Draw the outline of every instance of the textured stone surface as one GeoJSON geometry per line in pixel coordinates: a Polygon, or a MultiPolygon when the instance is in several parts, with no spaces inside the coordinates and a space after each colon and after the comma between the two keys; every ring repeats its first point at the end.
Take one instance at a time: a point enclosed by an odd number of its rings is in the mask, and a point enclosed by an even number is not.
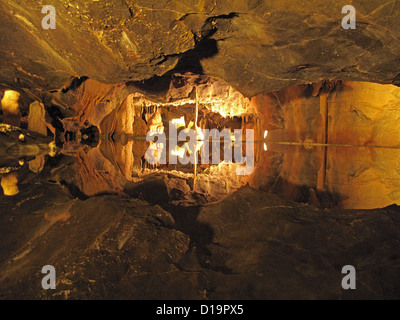
{"type": "Polygon", "coordinates": [[[365,82],[337,81],[330,81],[312,84],[296,86],[277,91],[261,94],[252,98],[250,103],[260,116],[263,128],[269,130],[267,142],[310,142],[361,146],[400,147],[400,129],[399,122],[400,112],[398,107],[400,103],[400,89],[396,86],[365,82]]]}
{"type": "Polygon", "coordinates": [[[266,195],[249,188],[242,188],[222,202],[201,208],[198,221],[210,225],[213,232],[212,242],[206,246],[210,251],[209,266],[215,268],[225,269],[230,275],[225,287],[220,281],[213,295],[214,297],[237,298],[244,296],[270,298],[352,298],[393,298],[399,294],[398,290],[399,272],[397,240],[398,234],[398,208],[394,206],[388,209],[365,211],[351,211],[321,210],[314,207],[281,200],[273,195],[266,195]],[[361,271],[357,272],[358,290],[351,292],[342,290],[339,284],[341,267],[349,263],[361,271]],[[244,279],[252,284],[244,287],[244,279]]]}
{"type": "Polygon", "coordinates": [[[282,90],[258,95],[251,99],[251,103],[260,115],[262,126],[269,131],[267,141],[275,142],[331,144],[328,146],[293,145],[289,146],[270,144],[268,152],[263,153],[251,178],[251,186],[265,190],[270,190],[284,196],[298,201],[311,202],[324,206],[337,206],[345,208],[377,208],[400,203],[399,193],[400,177],[397,169],[399,165],[400,127],[399,123],[400,112],[398,107],[400,103],[399,88],[392,85],[385,85],[363,82],[345,82],[332,81],[323,83],[296,86],[282,90]]]}
{"type": "Polygon", "coordinates": [[[21,197],[1,199],[0,266],[0,297],[4,299],[14,298],[79,299],[277,299],[306,299],[399,298],[399,209],[395,206],[384,209],[361,211],[320,210],[315,207],[283,200],[248,187],[243,188],[221,202],[182,210],[170,208],[171,214],[159,207],[140,200],[109,196],[94,197],[85,201],[69,199],[57,186],[44,183],[33,188],[21,187],[21,197]],[[57,290],[42,291],[40,271],[44,264],[53,264],[57,271],[57,290]],[[341,267],[349,263],[357,268],[357,290],[344,291],[341,287],[341,267]],[[28,190],[31,198],[22,198],[28,190]],[[30,214],[23,210],[27,207],[31,208],[30,214]]]}
{"type": "Polygon", "coordinates": [[[147,79],[155,75],[163,75],[171,69],[206,73],[223,79],[248,96],[297,84],[330,79],[357,80],[384,83],[398,82],[400,46],[398,36],[400,29],[398,2],[387,0],[355,1],[351,3],[357,8],[357,30],[345,30],[341,29],[342,7],[348,3],[344,1],[291,1],[279,2],[247,0],[227,1],[125,1],[121,0],[113,1],[54,0],[34,2],[26,0],[4,1],[0,11],[2,18],[0,24],[1,48],[0,87],[42,89],[59,89],[70,77],[83,76],[106,82],[147,79]],[[43,30],[41,26],[42,14],[41,9],[44,4],[53,5],[57,13],[57,26],[55,30],[43,30]]]}

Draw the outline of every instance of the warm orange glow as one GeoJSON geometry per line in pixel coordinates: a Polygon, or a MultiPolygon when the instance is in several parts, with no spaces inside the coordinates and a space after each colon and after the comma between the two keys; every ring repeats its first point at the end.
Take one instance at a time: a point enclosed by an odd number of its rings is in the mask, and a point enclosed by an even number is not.
{"type": "Polygon", "coordinates": [[[5,174],[2,176],[1,181],[1,185],[3,189],[4,195],[9,196],[13,196],[19,194],[17,173],[15,172],[10,172],[12,173],[5,174]]]}
{"type": "Polygon", "coordinates": [[[34,101],[36,102],[31,103],[29,108],[28,121],[28,129],[32,131],[37,132],[43,135],[47,135],[47,126],[45,118],[46,114],[45,109],[43,104],[38,101],[34,101]]]}
{"type": "Polygon", "coordinates": [[[42,155],[38,155],[40,156],[34,157],[36,158],[30,161],[29,162],[29,168],[31,172],[37,173],[42,171],[45,163],[45,157],[42,155]]]}
{"type": "Polygon", "coordinates": [[[178,118],[172,120],[172,125],[173,123],[176,127],[177,128],[181,127],[185,127],[185,120],[183,115],[182,117],[178,118]]]}
{"type": "Polygon", "coordinates": [[[11,124],[9,125],[19,126],[20,124],[20,119],[21,117],[19,105],[18,101],[21,94],[17,92],[12,90],[6,90],[4,93],[3,99],[1,100],[1,104],[4,116],[4,123],[11,124]]]}
{"type": "Polygon", "coordinates": [[[14,109],[18,108],[18,102],[20,95],[20,93],[16,91],[12,90],[6,90],[4,93],[3,100],[2,98],[1,102],[3,109],[12,110],[16,110],[14,109]]]}
{"type": "Polygon", "coordinates": [[[68,212],[64,212],[56,216],[54,216],[50,214],[45,213],[44,216],[44,218],[48,221],[55,221],[53,222],[62,221],[67,221],[71,216],[72,215],[68,212]]]}
{"type": "MultiPolygon", "coordinates": [[[[175,156],[177,156],[181,158],[183,158],[185,154],[186,150],[186,148],[181,147],[177,146],[173,149],[175,150],[171,150],[171,154],[175,156]]],[[[186,142],[183,146],[187,145],[187,144],[186,142]]]]}
{"type": "Polygon", "coordinates": [[[205,137],[204,136],[203,132],[202,131],[199,127],[196,126],[195,128],[197,135],[197,140],[199,141],[203,141],[205,137]]]}

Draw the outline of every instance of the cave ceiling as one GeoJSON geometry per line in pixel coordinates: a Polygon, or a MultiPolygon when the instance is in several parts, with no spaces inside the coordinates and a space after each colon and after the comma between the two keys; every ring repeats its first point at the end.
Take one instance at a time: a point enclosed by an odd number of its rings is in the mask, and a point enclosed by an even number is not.
{"type": "Polygon", "coordinates": [[[196,0],[178,1],[132,1],[128,0],[80,1],[48,0],[46,4],[55,6],[57,10],[57,29],[42,30],[41,23],[44,15],[40,11],[45,3],[25,0],[13,1],[2,0],[0,28],[1,42],[0,54],[2,61],[0,72],[0,87],[5,88],[25,88],[49,91],[62,88],[71,78],[84,76],[107,83],[143,80],[177,71],[201,73],[224,80],[246,96],[250,97],[263,92],[276,90],[295,85],[332,79],[374,82],[388,84],[399,82],[400,12],[395,9],[397,2],[388,0],[352,1],[357,8],[357,30],[344,30],[340,23],[343,16],[341,10],[347,1],[324,2],[320,1],[270,1],[252,0],[224,1],[196,0]]]}

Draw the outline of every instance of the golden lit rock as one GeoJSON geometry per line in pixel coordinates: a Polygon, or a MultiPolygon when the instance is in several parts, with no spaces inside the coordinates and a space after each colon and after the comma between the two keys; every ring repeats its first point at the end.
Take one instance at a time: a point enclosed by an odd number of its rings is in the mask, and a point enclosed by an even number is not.
{"type": "Polygon", "coordinates": [[[41,172],[43,168],[45,163],[45,159],[43,155],[39,155],[41,156],[36,156],[34,160],[29,161],[29,168],[32,172],[37,173],[41,172]]]}
{"type": "Polygon", "coordinates": [[[18,194],[19,193],[18,184],[18,180],[17,173],[15,172],[9,172],[11,173],[4,174],[2,175],[1,180],[1,186],[3,190],[4,195],[9,196],[14,196],[18,194]]]}
{"type": "Polygon", "coordinates": [[[12,90],[6,90],[3,97],[1,101],[1,105],[3,112],[3,118],[4,123],[19,127],[20,126],[21,116],[19,105],[19,101],[20,93],[16,91],[12,90]]]}
{"type": "Polygon", "coordinates": [[[37,132],[43,135],[47,135],[47,127],[45,117],[46,114],[45,109],[43,103],[42,103],[38,101],[34,101],[34,102],[30,104],[28,118],[28,129],[32,131],[37,132]]]}

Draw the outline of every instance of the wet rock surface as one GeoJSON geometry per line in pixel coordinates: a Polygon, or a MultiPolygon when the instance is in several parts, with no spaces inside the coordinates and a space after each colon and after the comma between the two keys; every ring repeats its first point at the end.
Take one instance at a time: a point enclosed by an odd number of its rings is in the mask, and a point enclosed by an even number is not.
{"type": "Polygon", "coordinates": [[[300,84],[330,79],[398,83],[400,45],[397,38],[400,26],[399,12],[396,8],[396,2],[387,0],[359,1],[352,3],[357,9],[357,30],[344,30],[341,26],[343,4],[335,2],[307,1],[288,1],[276,3],[250,0],[227,1],[109,1],[57,0],[45,2],[56,7],[57,21],[55,30],[43,30],[40,23],[45,15],[40,12],[43,4],[25,0],[13,1],[2,1],[0,31],[2,38],[0,53],[3,58],[0,80],[1,87],[36,89],[36,94],[43,95],[42,90],[60,89],[71,77],[84,76],[100,81],[112,83],[131,80],[141,80],[163,75],[172,70],[203,73],[223,79],[247,96],[300,84]]]}
{"type": "MultiPolygon", "coordinates": [[[[22,200],[17,197],[1,199],[1,236],[0,297],[4,299],[14,298],[35,299],[264,299],[294,298],[305,299],[399,298],[399,210],[396,206],[373,210],[330,210],[283,200],[275,196],[245,186],[221,202],[187,208],[169,207],[170,213],[160,207],[138,199],[114,196],[97,196],[84,201],[69,198],[55,185],[43,184],[30,191],[31,198],[22,200]],[[357,290],[344,291],[341,287],[341,268],[349,263],[357,268],[357,290]],[[45,291],[41,287],[41,269],[45,263],[54,265],[57,271],[57,289],[45,291]],[[31,214],[24,210],[25,206],[32,207],[31,214]],[[46,200],[51,194],[54,201],[46,200]]],[[[25,194],[22,186],[21,197],[25,194]]]]}

